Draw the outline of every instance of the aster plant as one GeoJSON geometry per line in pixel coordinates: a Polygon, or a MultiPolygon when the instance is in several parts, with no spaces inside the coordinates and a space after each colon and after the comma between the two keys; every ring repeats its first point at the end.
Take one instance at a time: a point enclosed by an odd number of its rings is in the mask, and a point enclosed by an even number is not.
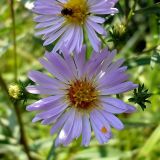
{"type": "Polygon", "coordinates": [[[54,43],[55,45],[52,52],[55,52],[61,48],[64,44],[68,48],[70,52],[74,51],[79,52],[82,47],[84,39],[84,32],[86,32],[89,40],[91,44],[95,51],[99,51],[101,44],[101,40],[100,42],[99,36],[106,36],[107,34],[105,30],[101,25],[105,22],[105,18],[100,17],[101,15],[118,13],[118,10],[114,6],[118,0],[35,0],[33,12],[37,14],[34,20],[38,23],[36,27],[37,31],[36,35],[43,35],[42,39],[44,40],[44,46],[54,43]]]}
{"type": "Polygon", "coordinates": [[[122,65],[124,61],[123,58],[113,62],[116,52],[116,50],[110,52],[107,48],[98,53],[94,52],[88,61],[85,57],[86,53],[85,45],[83,46],[80,53],[75,52],[74,56],[70,55],[69,49],[63,48],[62,50],[62,54],[52,53],[46,53],[44,57],[40,59],[40,62],[51,75],[48,75],[38,71],[30,71],[28,77],[35,82],[35,85],[31,85],[27,87],[27,91],[33,94],[47,95],[48,96],[26,107],[28,111],[39,111],[33,120],[35,122],[41,120],[43,125],[52,125],[51,134],[58,133],[55,143],[56,146],[62,144],[66,146],[74,139],[82,136],[82,145],[87,146],[89,145],[91,137],[91,131],[93,130],[98,141],[102,144],[108,141],[112,137],[111,126],[119,130],[123,129],[123,124],[114,114],[127,113],[135,112],[135,108],[119,99],[115,98],[115,95],[129,91],[136,88],[138,86],[127,80],[128,76],[126,73],[127,67],[122,65]]]}

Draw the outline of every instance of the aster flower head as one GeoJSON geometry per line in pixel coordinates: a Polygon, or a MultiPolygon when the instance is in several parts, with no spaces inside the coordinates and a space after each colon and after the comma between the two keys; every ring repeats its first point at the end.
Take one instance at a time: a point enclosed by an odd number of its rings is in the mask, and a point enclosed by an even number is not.
{"type": "Polygon", "coordinates": [[[115,55],[115,51],[110,52],[107,48],[98,53],[94,52],[89,60],[86,60],[85,55],[85,48],[84,46],[79,54],[75,53],[73,57],[69,54],[68,49],[62,48],[62,55],[51,53],[46,53],[44,58],[40,59],[40,63],[44,66],[44,68],[50,72],[50,76],[37,71],[33,71],[29,72],[29,78],[37,84],[26,87],[29,93],[47,95],[49,96],[32,104],[27,107],[27,111],[39,111],[39,112],[32,121],[35,122],[41,120],[43,125],[52,125],[51,134],[58,133],[56,141],[56,145],[61,145],[59,144],[67,145],[74,139],[79,138],[82,134],[82,145],[87,146],[89,145],[91,137],[91,130],[93,130],[98,141],[102,144],[108,141],[111,137],[111,126],[119,130],[123,128],[123,123],[113,114],[128,113],[135,111],[135,108],[114,97],[114,95],[126,92],[137,87],[137,85],[129,81],[128,80],[128,76],[125,72],[128,67],[122,66],[124,60],[120,59],[114,62],[113,59],[115,55]]]}
{"type": "Polygon", "coordinates": [[[44,47],[54,42],[55,44],[53,51],[54,52],[58,51],[64,44],[68,48],[70,52],[74,51],[79,52],[82,47],[84,39],[84,34],[85,30],[88,35],[89,40],[95,51],[99,50],[101,43],[99,39],[98,35],[106,36],[106,30],[101,26],[104,22],[106,20],[98,15],[111,14],[115,14],[118,10],[114,6],[118,0],[35,0],[33,12],[39,15],[34,19],[38,23],[36,27],[38,30],[36,35],[43,35],[44,47]]]}

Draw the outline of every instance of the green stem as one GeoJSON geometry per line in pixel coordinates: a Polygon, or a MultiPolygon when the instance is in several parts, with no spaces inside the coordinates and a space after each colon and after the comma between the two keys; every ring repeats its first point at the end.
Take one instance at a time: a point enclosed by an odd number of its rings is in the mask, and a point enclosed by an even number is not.
{"type": "Polygon", "coordinates": [[[55,141],[53,141],[52,145],[48,154],[47,159],[48,160],[56,160],[55,146],[55,141]]]}
{"type": "Polygon", "coordinates": [[[12,104],[16,114],[17,120],[20,130],[20,143],[23,145],[24,149],[25,152],[28,158],[28,160],[33,160],[33,159],[30,154],[29,148],[25,134],[25,132],[22,119],[20,111],[18,104],[18,102],[16,102],[14,103],[11,99],[8,93],[8,88],[4,80],[3,79],[3,78],[0,74],[0,85],[2,89],[6,95],[8,99],[12,104]]]}
{"type": "Polygon", "coordinates": [[[135,0],[134,3],[134,4],[129,13],[126,19],[126,25],[127,27],[130,20],[131,20],[134,14],[134,10],[135,11],[138,0],[135,0]]]}
{"type": "Polygon", "coordinates": [[[18,72],[17,67],[17,49],[16,38],[16,34],[15,19],[14,4],[14,0],[9,0],[10,6],[11,15],[12,23],[12,29],[13,43],[13,47],[14,61],[14,78],[16,82],[17,80],[18,73],[16,72],[18,72]]]}
{"type": "Polygon", "coordinates": [[[8,89],[5,82],[0,74],[0,85],[2,89],[3,90],[4,90],[5,94],[6,92],[8,97],[9,97],[8,93],[8,89]]]}
{"type": "MultiPolygon", "coordinates": [[[[14,77],[16,83],[17,81],[18,74],[17,55],[17,51],[16,36],[16,32],[15,19],[14,4],[14,0],[8,0],[9,2],[11,14],[12,24],[12,30],[13,42],[13,46],[14,62],[14,77]]],[[[20,130],[21,135],[20,136],[20,141],[23,146],[29,160],[32,160],[32,158],[30,154],[28,144],[26,138],[24,129],[23,124],[23,122],[20,111],[18,104],[18,102],[14,102],[16,103],[12,103],[15,111],[16,115],[20,130]]],[[[10,96],[8,94],[8,89],[4,82],[2,77],[1,76],[2,87],[7,94],[9,99],[10,99],[10,96]]]]}
{"type": "Polygon", "coordinates": [[[107,41],[106,43],[105,38],[104,40],[102,36],[99,36],[100,40],[101,40],[103,45],[106,46],[107,45],[107,41]]]}

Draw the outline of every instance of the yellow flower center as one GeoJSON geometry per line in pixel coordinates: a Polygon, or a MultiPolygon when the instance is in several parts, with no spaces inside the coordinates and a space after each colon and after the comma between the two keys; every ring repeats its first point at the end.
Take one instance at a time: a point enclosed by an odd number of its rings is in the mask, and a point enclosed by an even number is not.
{"type": "Polygon", "coordinates": [[[63,6],[63,10],[62,8],[61,14],[66,18],[66,22],[69,23],[77,24],[79,25],[83,25],[85,21],[87,16],[88,16],[89,12],[88,13],[89,9],[89,8],[87,4],[87,0],[68,0],[67,3],[66,2],[63,6]]]}
{"type": "Polygon", "coordinates": [[[77,80],[71,84],[67,91],[68,91],[67,94],[67,100],[69,100],[70,105],[76,108],[82,110],[86,110],[84,111],[92,109],[96,107],[98,102],[98,96],[99,94],[95,87],[92,83],[87,81],[88,80],[77,80]]]}

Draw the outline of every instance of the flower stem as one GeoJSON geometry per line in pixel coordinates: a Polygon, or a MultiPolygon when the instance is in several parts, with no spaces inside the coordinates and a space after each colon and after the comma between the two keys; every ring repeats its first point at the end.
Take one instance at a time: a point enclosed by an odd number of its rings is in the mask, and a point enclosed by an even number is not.
{"type": "Polygon", "coordinates": [[[52,145],[48,154],[47,159],[48,160],[56,160],[55,146],[55,141],[53,141],[52,145]]]}
{"type": "Polygon", "coordinates": [[[17,80],[18,73],[17,66],[17,49],[16,38],[16,34],[15,19],[14,4],[14,0],[9,0],[11,14],[12,24],[12,31],[13,43],[13,47],[14,61],[14,78],[16,82],[17,80]]]}
{"type": "MultiPolygon", "coordinates": [[[[13,46],[14,62],[14,77],[16,83],[17,81],[18,74],[17,61],[17,51],[16,36],[16,32],[15,19],[14,4],[14,0],[8,0],[9,2],[11,14],[12,24],[12,30],[13,42],[13,46]]],[[[20,130],[21,135],[20,136],[20,142],[23,146],[29,160],[32,160],[32,158],[30,154],[28,144],[26,138],[24,129],[23,124],[23,123],[20,111],[18,104],[18,102],[14,102],[16,103],[12,103],[15,111],[16,115],[20,130]]],[[[7,94],[10,100],[10,98],[8,94],[8,89],[3,80],[1,76],[1,81],[3,84],[3,88],[7,94]]]]}
{"type": "Polygon", "coordinates": [[[23,146],[29,160],[33,160],[30,154],[29,148],[26,138],[24,129],[23,124],[23,123],[20,111],[18,104],[19,103],[14,103],[14,109],[16,113],[17,118],[20,129],[21,137],[20,138],[20,142],[23,146]]]}
{"type": "MultiPolygon", "coordinates": [[[[15,19],[14,4],[14,0],[8,0],[10,7],[11,16],[12,22],[12,30],[13,42],[13,46],[14,62],[14,77],[16,83],[17,81],[18,74],[17,55],[17,51],[16,36],[16,32],[15,19]]],[[[24,129],[23,125],[23,121],[21,115],[19,106],[18,101],[14,103],[14,102],[11,101],[13,105],[13,107],[15,111],[16,115],[20,130],[20,142],[23,146],[27,156],[29,160],[33,160],[31,156],[29,151],[29,147],[27,142],[24,129]]],[[[0,81],[2,85],[2,87],[7,94],[9,99],[10,99],[10,96],[8,94],[8,89],[5,83],[5,82],[2,77],[0,77],[0,81]]]]}
{"type": "Polygon", "coordinates": [[[33,160],[33,159],[30,154],[29,148],[25,134],[24,127],[23,128],[23,123],[20,111],[18,104],[18,102],[16,102],[14,103],[11,99],[8,93],[8,88],[2,76],[0,74],[0,85],[3,91],[5,92],[8,99],[12,104],[15,111],[18,123],[20,130],[20,143],[23,145],[24,149],[25,152],[28,158],[28,160],[33,160]]]}
{"type": "MultiPolygon", "coordinates": [[[[128,26],[128,24],[132,18],[134,14],[134,12],[136,8],[137,2],[139,0],[134,0],[134,3],[131,9],[126,17],[126,26],[128,26]]],[[[125,2],[128,3],[128,2],[129,1],[125,2]]]]}

